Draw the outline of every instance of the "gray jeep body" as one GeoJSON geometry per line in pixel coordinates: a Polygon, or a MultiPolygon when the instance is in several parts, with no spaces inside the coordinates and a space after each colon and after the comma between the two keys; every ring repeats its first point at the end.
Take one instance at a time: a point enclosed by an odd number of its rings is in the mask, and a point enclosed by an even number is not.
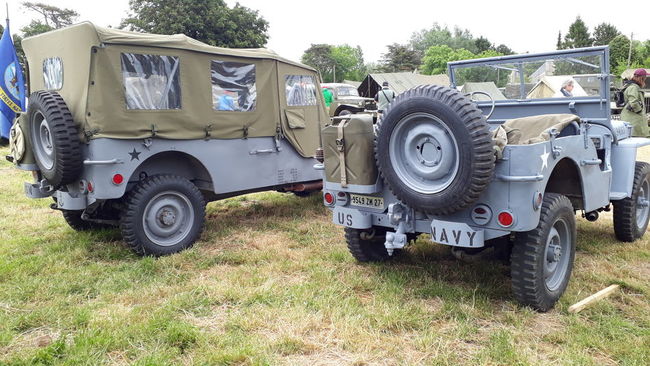
{"type": "Polygon", "coordinates": [[[349,228],[363,230],[380,227],[387,228],[384,245],[390,254],[395,250],[403,248],[415,234],[428,233],[433,242],[460,248],[482,248],[496,238],[507,238],[517,233],[529,232],[539,225],[542,198],[551,193],[566,196],[571,202],[574,211],[581,211],[590,219],[598,218],[598,211],[609,210],[609,205],[632,196],[637,148],[650,144],[650,139],[629,136],[632,129],[623,121],[611,121],[610,114],[609,50],[605,47],[592,48],[452,62],[447,66],[452,88],[457,89],[463,81],[469,81],[470,70],[480,70],[475,75],[506,73],[508,86],[519,83],[519,97],[503,100],[488,100],[482,96],[475,102],[486,117],[492,131],[508,120],[524,117],[552,114],[572,114],[580,117],[580,123],[573,123],[561,131],[544,131],[549,138],[544,141],[522,145],[508,145],[503,148],[502,156],[496,160],[492,179],[476,201],[464,209],[445,215],[428,214],[411,207],[398,199],[379,174],[373,185],[343,185],[336,179],[325,179],[323,192],[337,198],[331,204],[325,203],[332,209],[334,223],[349,228]],[[600,94],[580,97],[554,97],[543,99],[526,99],[525,85],[532,82],[526,78],[538,66],[553,60],[558,64],[564,62],[584,68],[586,73],[593,74],[594,67],[600,76],[600,94]],[[509,213],[513,219],[512,225],[502,225],[497,218],[502,213],[509,213]]]}
{"type": "Polygon", "coordinates": [[[321,189],[321,176],[313,167],[320,142],[320,129],[328,120],[320,90],[318,73],[314,69],[285,59],[266,49],[227,49],[210,46],[181,35],[153,35],[102,28],[86,22],[25,39],[24,45],[29,65],[30,94],[28,110],[18,118],[12,129],[12,160],[19,169],[33,171],[35,181],[25,183],[26,196],[33,198],[54,197],[53,208],[61,211],[68,224],[79,230],[119,225],[127,242],[141,254],[168,254],[188,247],[198,238],[203,226],[205,202],[258,191],[277,190],[303,196],[321,189]],[[148,240],[146,233],[158,231],[156,240],[148,240]],[[175,230],[180,225],[178,234],[164,231],[175,230]]]}

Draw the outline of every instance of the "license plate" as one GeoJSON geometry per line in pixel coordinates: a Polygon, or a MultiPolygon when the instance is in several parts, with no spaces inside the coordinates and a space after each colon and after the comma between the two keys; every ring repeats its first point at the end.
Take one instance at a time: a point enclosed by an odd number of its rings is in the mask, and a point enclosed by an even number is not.
{"type": "Polygon", "coordinates": [[[464,223],[442,221],[440,220],[433,220],[431,224],[431,240],[436,243],[454,246],[474,248],[484,247],[484,234],[483,230],[475,230],[468,225],[464,223]]]}
{"type": "Polygon", "coordinates": [[[384,209],[384,199],[381,197],[367,196],[363,195],[351,194],[350,197],[350,204],[356,206],[377,209],[384,209]]]}

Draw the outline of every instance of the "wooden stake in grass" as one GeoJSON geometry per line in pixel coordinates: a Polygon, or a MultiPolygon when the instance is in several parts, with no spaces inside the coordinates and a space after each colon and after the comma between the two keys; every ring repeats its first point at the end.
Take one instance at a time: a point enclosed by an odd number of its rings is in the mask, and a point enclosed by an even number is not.
{"type": "Polygon", "coordinates": [[[579,312],[589,305],[597,301],[605,298],[610,295],[620,287],[619,285],[612,285],[588,297],[569,307],[568,312],[571,313],[577,313],[579,312]]]}

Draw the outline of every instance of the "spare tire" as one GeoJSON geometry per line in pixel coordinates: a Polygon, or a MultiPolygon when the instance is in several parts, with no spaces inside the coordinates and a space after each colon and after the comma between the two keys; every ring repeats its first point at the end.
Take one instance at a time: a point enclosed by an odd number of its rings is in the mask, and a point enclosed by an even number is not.
{"type": "Polygon", "coordinates": [[[492,137],[487,122],[480,110],[472,101],[457,91],[447,87],[431,85],[414,88],[403,93],[390,104],[379,124],[375,144],[375,155],[380,172],[387,186],[400,201],[417,210],[434,215],[444,215],[459,211],[476,201],[491,180],[495,166],[492,137]]]}
{"type": "Polygon", "coordinates": [[[62,97],[57,92],[49,91],[38,91],[30,95],[29,100],[28,113],[29,135],[36,163],[46,181],[56,189],[77,179],[81,172],[83,166],[81,150],[81,145],[78,134],[78,129],[74,122],[71,113],[62,97]]]}

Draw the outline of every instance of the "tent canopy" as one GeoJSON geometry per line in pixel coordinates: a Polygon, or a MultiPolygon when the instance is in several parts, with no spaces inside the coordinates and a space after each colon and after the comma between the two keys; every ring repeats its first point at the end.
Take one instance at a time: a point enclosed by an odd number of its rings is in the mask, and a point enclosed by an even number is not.
{"type": "Polygon", "coordinates": [[[383,82],[388,82],[390,87],[396,94],[400,94],[405,91],[421,85],[428,85],[433,84],[438,85],[449,86],[450,84],[449,78],[446,74],[434,75],[428,75],[416,74],[408,72],[404,72],[400,73],[377,73],[369,74],[361,83],[358,89],[360,95],[367,97],[374,97],[377,92],[381,89],[383,82]]]}
{"type": "Polygon", "coordinates": [[[553,98],[561,98],[563,95],[560,90],[563,83],[567,80],[572,80],[574,87],[572,93],[574,97],[587,96],[587,94],[580,84],[571,76],[563,75],[558,76],[544,76],[530,91],[526,97],[528,99],[553,98]]]}
{"type": "Polygon", "coordinates": [[[475,94],[471,99],[479,101],[501,100],[505,100],[507,99],[503,93],[499,90],[494,82],[468,82],[460,87],[460,92],[464,94],[469,94],[475,92],[481,92],[486,93],[490,95],[490,97],[482,94],[475,94]]]}

